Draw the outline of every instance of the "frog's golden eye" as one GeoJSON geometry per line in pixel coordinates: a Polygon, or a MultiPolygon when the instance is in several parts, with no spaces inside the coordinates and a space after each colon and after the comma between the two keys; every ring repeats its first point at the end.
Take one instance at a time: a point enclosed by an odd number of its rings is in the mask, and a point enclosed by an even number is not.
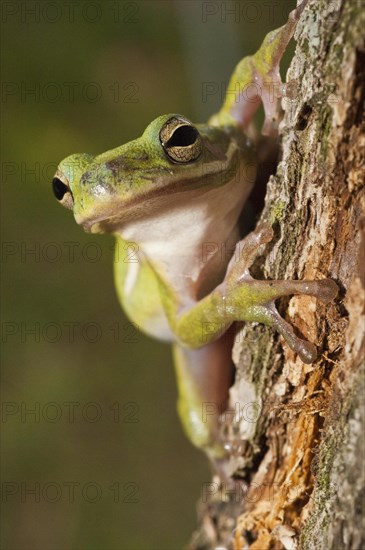
{"type": "Polygon", "coordinates": [[[160,131],[160,141],[165,152],[170,159],[178,163],[188,163],[197,160],[202,151],[202,142],[201,137],[197,129],[187,120],[182,117],[171,117],[164,125],[160,131]]]}
{"type": "Polygon", "coordinates": [[[72,194],[67,180],[63,174],[58,171],[52,181],[52,185],[54,194],[56,198],[61,204],[67,208],[72,210],[74,202],[72,194]]]}

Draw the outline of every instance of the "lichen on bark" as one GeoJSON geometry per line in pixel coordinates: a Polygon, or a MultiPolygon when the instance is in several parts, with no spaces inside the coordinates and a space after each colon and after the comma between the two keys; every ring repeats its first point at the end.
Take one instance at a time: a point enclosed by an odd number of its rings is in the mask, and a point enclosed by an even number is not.
{"type": "Polygon", "coordinates": [[[261,219],[273,224],[275,239],[257,260],[256,267],[266,278],[320,279],[329,276],[339,284],[340,292],[337,301],[325,306],[311,297],[299,296],[277,302],[280,312],[293,324],[295,331],[318,346],[318,359],[311,365],[304,365],[275,332],[261,326],[245,325],[237,335],[233,356],[237,368],[236,380],[230,396],[247,406],[247,384],[254,396],[260,412],[251,418],[253,424],[248,431],[247,422],[239,425],[240,435],[245,442],[235,462],[244,484],[239,497],[223,491],[217,492],[200,510],[201,524],[191,543],[193,549],[227,548],[260,550],[271,549],[359,549],[365,546],[364,511],[361,506],[364,487],[364,406],[364,296],[365,192],[365,126],[364,113],[365,79],[364,10],[360,0],[314,0],[309,2],[296,31],[297,49],[286,79],[296,81],[297,93],[295,99],[283,99],[285,114],[281,127],[282,158],[275,175],[270,178],[261,219]]]}

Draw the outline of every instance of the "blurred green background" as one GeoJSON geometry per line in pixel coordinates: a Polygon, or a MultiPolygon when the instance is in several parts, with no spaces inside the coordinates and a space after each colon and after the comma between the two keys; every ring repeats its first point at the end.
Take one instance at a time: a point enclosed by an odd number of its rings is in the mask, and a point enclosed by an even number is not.
{"type": "Polygon", "coordinates": [[[176,391],[169,347],[133,331],[117,303],[112,276],[113,236],[85,234],[75,223],[71,213],[60,207],[52,195],[50,183],[59,160],[74,152],[100,153],[138,136],[152,119],[163,113],[178,112],[199,123],[219,108],[230,73],[242,56],[256,50],[267,31],[283,23],[294,2],[109,1],[2,2],[2,14],[2,442],[2,549],[48,550],[63,549],[173,550],[183,548],[196,524],[196,504],[203,483],[211,478],[206,458],[189,444],[182,432],[175,409],[176,391]],[[204,96],[204,83],[213,83],[212,94],[204,96]]]}

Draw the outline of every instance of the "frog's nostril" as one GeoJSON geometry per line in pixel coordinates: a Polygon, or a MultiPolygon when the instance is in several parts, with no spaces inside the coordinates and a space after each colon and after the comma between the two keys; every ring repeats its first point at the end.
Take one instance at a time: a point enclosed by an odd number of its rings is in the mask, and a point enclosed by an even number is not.
{"type": "Polygon", "coordinates": [[[52,183],[54,194],[57,199],[61,201],[66,193],[70,191],[69,190],[68,186],[63,183],[59,178],[55,177],[52,181],[52,183]]]}

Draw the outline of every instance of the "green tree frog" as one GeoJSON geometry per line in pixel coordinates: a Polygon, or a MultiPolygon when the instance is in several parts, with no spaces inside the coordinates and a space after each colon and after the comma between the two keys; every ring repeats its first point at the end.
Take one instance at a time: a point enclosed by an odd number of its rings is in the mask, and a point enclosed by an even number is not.
{"type": "Polygon", "coordinates": [[[279,63],[307,1],[290,13],[288,21],[284,26],[268,34],[259,50],[239,63],[232,76],[223,107],[205,124],[194,124],[181,114],[165,114],[153,120],[139,138],[99,155],[73,154],[61,162],[53,180],[54,195],[62,205],[72,210],[77,223],[90,233],[110,232],[116,236],[115,279],[118,297],[128,317],[149,335],[172,343],[179,395],[178,410],[185,431],[193,444],[204,450],[213,461],[221,461],[226,454],[223,438],[219,436],[219,415],[202,415],[204,404],[214,403],[224,412],[232,375],[231,367],[232,326],[235,321],[259,322],[276,329],[305,363],[312,363],[316,356],[316,346],[296,336],[292,327],[281,318],[273,302],[280,297],[295,294],[312,295],[326,303],[336,296],[338,286],[330,279],[311,281],[255,280],[248,271],[260,246],[270,241],[273,235],[270,225],[262,225],[240,241],[238,219],[253,185],[252,168],[255,164],[255,148],[247,130],[261,99],[265,112],[264,133],[268,133],[277,116],[278,90],[283,88],[279,72],[279,63]],[[260,93],[255,102],[245,92],[253,82],[260,93]],[[222,251],[234,250],[230,260],[222,251]]]}

